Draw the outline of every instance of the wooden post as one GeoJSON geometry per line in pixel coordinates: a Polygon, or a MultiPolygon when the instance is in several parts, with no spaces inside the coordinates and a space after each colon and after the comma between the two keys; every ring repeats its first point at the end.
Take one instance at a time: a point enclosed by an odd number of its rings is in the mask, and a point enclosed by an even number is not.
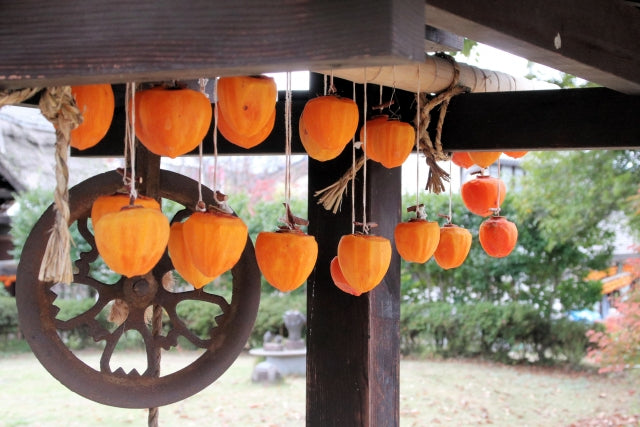
{"type": "MultiPolygon", "coordinates": [[[[308,282],[308,294],[307,413],[307,426],[399,426],[399,333],[400,299],[399,256],[394,252],[390,268],[382,283],[369,293],[355,297],[340,291],[332,282],[329,270],[330,261],[337,254],[337,245],[342,235],[351,233],[351,192],[344,198],[341,211],[334,215],[317,204],[312,194],[337,180],[351,166],[351,151],[348,147],[339,158],[328,162],[309,161],[309,205],[310,233],[316,236],[319,247],[318,263],[308,282]]],[[[389,170],[369,161],[367,178],[368,218],[380,225],[372,231],[392,240],[393,230],[400,218],[401,190],[401,168],[389,170]]],[[[357,182],[355,195],[357,218],[361,219],[362,174],[360,172],[357,182]]],[[[321,93],[321,87],[315,79],[310,92],[321,93]]],[[[351,84],[339,91],[345,96],[350,96],[351,84]]]]}

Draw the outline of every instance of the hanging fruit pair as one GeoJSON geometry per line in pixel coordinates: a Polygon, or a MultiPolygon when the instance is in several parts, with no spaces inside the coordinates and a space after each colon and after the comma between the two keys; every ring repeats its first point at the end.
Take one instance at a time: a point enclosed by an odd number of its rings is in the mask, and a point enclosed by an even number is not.
{"type": "Polygon", "coordinates": [[[499,178],[495,178],[488,175],[479,175],[474,179],[468,181],[461,186],[461,196],[464,204],[468,210],[477,215],[485,217],[491,215],[495,209],[500,207],[504,200],[506,195],[506,187],[503,181],[499,178]]]}
{"type": "Polygon", "coordinates": [[[230,213],[225,212],[215,207],[210,207],[206,212],[195,212],[184,222],[183,231],[183,238],[187,253],[194,266],[204,275],[210,278],[215,278],[233,267],[239,260],[245,247],[248,234],[248,229],[245,223],[238,217],[230,213]]]}
{"type": "Polygon", "coordinates": [[[369,291],[376,287],[382,280],[388,270],[391,259],[391,246],[389,240],[381,236],[361,234],[351,234],[342,236],[339,242],[337,254],[338,258],[339,266],[347,283],[356,293],[361,294],[369,291]]]}
{"type": "Polygon", "coordinates": [[[168,243],[168,252],[175,269],[185,281],[191,284],[194,288],[199,289],[214,280],[214,277],[210,277],[205,275],[199,270],[195,266],[186,247],[184,236],[184,223],[176,222],[171,225],[170,231],[170,235],[168,243]]]}
{"type": "Polygon", "coordinates": [[[95,145],[103,139],[111,125],[115,104],[113,91],[110,84],[98,84],[92,85],[71,86],[71,91],[77,106],[82,114],[83,120],[81,124],[71,131],[70,140],[70,146],[80,150],[84,150],[95,145]]]}
{"type": "Polygon", "coordinates": [[[335,95],[326,95],[309,100],[304,107],[299,123],[299,135],[302,143],[308,155],[317,161],[326,161],[337,157],[352,138],[357,129],[359,117],[357,104],[353,100],[335,95]]]}
{"type": "Polygon", "coordinates": [[[210,102],[203,93],[186,88],[170,88],[160,86],[140,91],[135,94],[135,134],[142,144],[150,151],[158,155],[174,158],[187,153],[196,148],[205,136],[210,126],[212,117],[212,110],[210,102]]]}
{"type": "Polygon", "coordinates": [[[516,225],[502,216],[492,216],[483,222],[479,228],[479,240],[485,252],[490,256],[500,258],[508,256],[513,250],[517,242],[518,232],[516,225]]]}
{"type": "Polygon", "coordinates": [[[394,119],[390,119],[385,115],[374,117],[366,122],[366,139],[365,141],[364,126],[360,131],[360,139],[363,143],[368,158],[380,163],[387,168],[394,168],[402,165],[411,152],[415,144],[415,129],[410,124],[394,119]]]}
{"type": "Polygon", "coordinates": [[[218,100],[216,106],[218,110],[218,128],[221,134],[231,143],[247,149],[254,147],[264,141],[272,131],[274,126],[276,113],[275,107],[277,99],[277,86],[274,79],[267,76],[261,75],[257,76],[245,76],[223,77],[218,80],[217,87],[218,100]]]}
{"type": "Polygon", "coordinates": [[[471,167],[475,164],[473,160],[472,161],[470,156],[468,152],[454,152],[451,158],[451,161],[458,166],[462,168],[467,169],[471,167]]]}
{"type": "MultiPolygon", "coordinates": [[[[96,224],[100,218],[109,213],[119,212],[124,207],[130,205],[130,194],[117,193],[116,194],[99,196],[92,205],[91,214],[92,224],[96,224]]],[[[144,196],[137,196],[134,201],[134,206],[140,206],[154,209],[161,210],[160,204],[155,199],[144,196]]]]}
{"type": "Polygon", "coordinates": [[[260,270],[269,284],[282,292],[289,292],[301,286],[306,280],[315,266],[318,253],[318,246],[314,236],[305,234],[298,226],[303,225],[308,225],[307,221],[293,215],[290,210],[289,205],[285,203],[286,211],[285,225],[281,226],[274,232],[262,232],[258,234],[255,246],[256,259],[260,270]]]}
{"type": "Polygon", "coordinates": [[[397,224],[394,231],[394,235],[395,245],[398,252],[403,259],[408,262],[424,263],[430,259],[434,253],[438,245],[440,237],[440,225],[435,221],[427,221],[423,212],[423,205],[408,207],[408,211],[416,210],[417,214],[416,218],[412,218],[407,222],[397,224]]]}
{"type": "Polygon", "coordinates": [[[344,276],[340,267],[339,260],[336,255],[332,260],[330,264],[330,274],[334,283],[338,288],[344,292],[352,295],[357,296],[361,295],[361,292],[351,287],[344,276]]]}
{"type": "Polygon", "coordinates": [[[459,267],[466,259],[470,250],[472,239],[471,233],[466,229],[451,223],[447,223],[440,228],[440,237],[439,242],[434,254],[434,258],[439,266],[445,270],[459,267]]]}
{"type": "Polygon", "coordinates": [[[170,230],[168,219],[159,209],[136,206],[126,206],[119,211],[106,214],[94,223],[94,229],[96,246],[106,265],[115,272],[130,277],[146,274],[155,266],[162,256],[167,246],[170,230]]]}

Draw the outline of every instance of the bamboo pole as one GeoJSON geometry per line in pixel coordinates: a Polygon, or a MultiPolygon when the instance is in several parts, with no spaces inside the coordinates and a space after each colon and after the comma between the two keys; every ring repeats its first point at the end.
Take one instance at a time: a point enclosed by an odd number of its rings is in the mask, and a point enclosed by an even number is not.
{"type": "MultiPolygon", "coordinates": [[[[516,77],[502,72],[482,69],[462,63],[458,63],[460,70],[459,85],[469,88],[471,92],[494,92],[551,89],[559,89],[556,85],[546,82],[531,80],[521,77],[516,77]]],[[[409,65],[403,65],[372,67],[366,67],[366,81],[370,84],[378,84],[414,92],[418,86],[418,68],[416,63],[409,65]]],[[[438,93],[448,88],[453,81],[454,71],[454,66],[449,60],[435,56],[427,56],[424,63],[419,64],[420,86],[422,92],[433,93],[438,93]]],[[[313,70],[320,73],[329,74],[333,73],[334,76],[358,83],[365,83],[363,68],[335,69],[331,70],[313,70]]]]}

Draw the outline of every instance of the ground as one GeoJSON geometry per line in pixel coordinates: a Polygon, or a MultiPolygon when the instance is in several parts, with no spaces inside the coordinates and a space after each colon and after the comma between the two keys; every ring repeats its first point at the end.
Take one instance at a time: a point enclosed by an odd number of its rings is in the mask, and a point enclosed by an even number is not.
{"type": "MultiPolygon", "coordinates": [[[[608,377],[585,372],[569,372],[557,369],[506,366],[474,361],[443,361],[403,360],[401,364],[401,426],[463,426],[492,424],[498,426],[640,426],[640,376],[608,377]]],[[[201,392],[185,400],[160,409],[160,425],[200,426],[204,423],[220,426],[305,426],[305,383],[302,377],[288,377],[281,385],[267,386],[254,384],[250,382],[251,371],[257,359],[243,354],[219,380],[201,392]]],[[[30,353],[0,357],[0,426],[113,426],[146,425],[146,410],[112,408],[89,401],[69,391],[46,372],[30,353]]],[[[172,353],[166,360],[167,371],[183,365],[194,357],[191,352],[172,353]]],[[[122,356],[122,362],[134,365],[140,361],[139,356],[127,354],[122,356]]],[[[94,360],[99,356],[89,353],[82,355],[94,360]]]]}

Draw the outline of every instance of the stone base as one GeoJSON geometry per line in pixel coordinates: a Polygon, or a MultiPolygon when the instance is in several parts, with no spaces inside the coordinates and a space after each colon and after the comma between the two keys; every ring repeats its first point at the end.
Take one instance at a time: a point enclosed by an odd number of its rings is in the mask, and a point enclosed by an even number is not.
{"type": "Polygon", "coordinates": [[[282,375],[275,366],[270,363],[265,361],[260,363],[256,365],[252,373],[252,381],[256,383],[264,383],[273,384],[278,383],[282,381],[282,375]]]}

